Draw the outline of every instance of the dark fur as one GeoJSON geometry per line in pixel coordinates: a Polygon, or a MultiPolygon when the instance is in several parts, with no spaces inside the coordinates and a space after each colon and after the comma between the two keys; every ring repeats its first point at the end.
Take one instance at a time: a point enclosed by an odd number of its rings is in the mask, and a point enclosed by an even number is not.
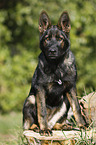
{"type": "Polygon", "coordinates": [[[51,129],[58,124],[62,125],[66,119],[70,106],[72,107],[75,118],[77,122],[80,127],[84,125],[85,125],[85,121],[83,119],[81,115],[80,107],[76,95],[76,68],[74,56],[70,50],[69,32],[71,28],[70,24],[70,20],[67,12],[63,12],[58,22],[58,25],[51,25],[51,22],[47,14],[43,11],[40,16],[39,22],[40,40],[40,48],[42,51],[40,55],[39,56],[39,61],[33,77],[32,79],[32,83],[29,95],[25,101],[23,109],[23,119],[24,129],[32,129],[39,132],[44,135],[48,135],[52,134],[51,129]]]}

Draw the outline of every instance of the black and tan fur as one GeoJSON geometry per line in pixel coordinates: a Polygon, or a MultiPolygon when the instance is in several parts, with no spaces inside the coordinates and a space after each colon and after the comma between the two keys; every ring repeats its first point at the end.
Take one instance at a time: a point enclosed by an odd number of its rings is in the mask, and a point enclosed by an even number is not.
{"type": "Polygon", "coordinates": [[[31,129],[40,132],[41,135],[51,135],[52,133],[52,129],[55,128],[60,129],[58,128],[63,129],[64,125],[70,106],[71,106],[76,120],[79,127],[85,126],[85,122],[81,114],[80,107],[78,102],[78,98],[76,96],[76,69],[75,60],[74,56],[70,50],[70,48],[69,33],[71,28],[70,21],[69,17],[67,12],[63,12],[59,20],[57,25],[51,25],[51,22],[46,12],[44,11],[43,11],[40,16],[39,20],[40,42],[40,48],[42,52],[39,56],[39,61],[36,69],[32,79],[32,83],[29,95],[25,101],[23,109],[23,125],[24,129],[31,129]]]}

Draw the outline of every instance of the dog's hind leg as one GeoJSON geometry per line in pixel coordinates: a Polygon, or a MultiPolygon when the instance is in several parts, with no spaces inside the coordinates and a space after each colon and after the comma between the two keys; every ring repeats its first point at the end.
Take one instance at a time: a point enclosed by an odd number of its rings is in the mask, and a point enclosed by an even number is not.
{"type": "Polygon", "coordinates": [[[29,95],[25,101],[23,109],[23,126],[24,130],[27,129],[27,130],[30,129],[34,130],[36,128],[37,130],[37,125],[38,125],[37,121],[37,117],[36,113],[37,115],[36,110],[36,105],[35,96],[34,95],[30,95],[30,97],[29,95]]]}

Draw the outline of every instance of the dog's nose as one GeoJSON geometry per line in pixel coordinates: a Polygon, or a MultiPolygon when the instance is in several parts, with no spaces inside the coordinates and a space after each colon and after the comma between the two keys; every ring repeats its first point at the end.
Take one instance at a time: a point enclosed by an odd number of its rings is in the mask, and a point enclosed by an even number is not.
{"type": "Polygon", "coordinates": [[[51,54],[55,54],[56,52],[56,50],[54,49],[52,49],[50,50],[51,54]]]}

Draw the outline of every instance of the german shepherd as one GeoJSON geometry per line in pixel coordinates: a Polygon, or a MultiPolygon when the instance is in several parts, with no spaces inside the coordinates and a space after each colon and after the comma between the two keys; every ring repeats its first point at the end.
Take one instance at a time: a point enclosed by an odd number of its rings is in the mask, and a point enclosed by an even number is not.
{"type": "Polygon", "coordinates": [[[42,11],[40,15],[39,21],[40,41],[40,45],[41,53],[39,56],[39,61],[36,69],[32,79],[32,83],[29,95],[25,101],[23,108],[23,128],[26,129],[31,129],[38,132],[42,135],[52,135],[52,129],[64,129],[64,124],[70,107],[72,108],[75,119],[79,127],[82,127],[86,125],[86,124],[81,114],[80,106],[78,100],[76,96],[76,69],[75,60],[74,56],[70,50],[70,46],[69,33],[71,28],[70,21],[68,13],[64,11],[59,19],[58,24],[56,25],[51,25],[51,21],[50,21],[49,17],[45,11],[42,11]]]}

